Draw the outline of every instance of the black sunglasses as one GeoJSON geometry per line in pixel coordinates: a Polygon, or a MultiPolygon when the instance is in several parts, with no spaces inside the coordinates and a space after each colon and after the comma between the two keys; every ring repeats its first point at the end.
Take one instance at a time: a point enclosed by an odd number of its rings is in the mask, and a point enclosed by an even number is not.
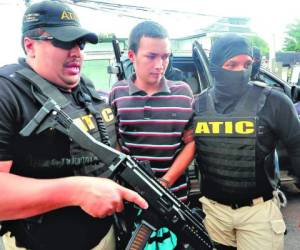
{"type": "Polygon", "coordinates": [[[66,42],[58,40],[51,36],[41,36],[37,37],[29,37],[34,40],[51,41],[52,45],[55,47],[67,50],[69,50],[73,48],[77,45],[79,46],[80,50],[83,50],[85,46],[86,43],[87,42],[81,39],[73,40],[75,41],[66,42]]]}

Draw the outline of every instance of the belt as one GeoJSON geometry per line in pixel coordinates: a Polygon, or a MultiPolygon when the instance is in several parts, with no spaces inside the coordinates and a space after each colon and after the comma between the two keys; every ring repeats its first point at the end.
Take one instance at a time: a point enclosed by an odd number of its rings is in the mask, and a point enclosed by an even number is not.
{"type": "Polygon", "coordinates": [[[271,193],[269,194],[260,196],[252,199],[240,201],[238,202],[231,202],[221,201],[223,202],[216,201],[224,205],[228,205],[229,206],[233,209],[236,209],[247,206],[254,206],[258,204],[260,204],[273,198],[273,194],[271,193]]]}

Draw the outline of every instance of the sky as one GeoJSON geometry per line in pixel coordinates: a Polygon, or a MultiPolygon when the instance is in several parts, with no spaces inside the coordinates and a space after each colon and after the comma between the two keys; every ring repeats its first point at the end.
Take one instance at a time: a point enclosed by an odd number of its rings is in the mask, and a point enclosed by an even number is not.
{"type": "MultiPolygon", "coordinates": [[[[143,20],[136,17],[141,17],[158,21],[166,27],[172,37],[191,35],[197,30],[202,29],[213,23],[221,17],[245,17],[250,18],[250,25],[251,29],[266,41],[272,50],[279,51],[282,45],[286,25],[300,18],[300,0],[273,1],[261,0],[244,1],[238,0],[175,0],[102,0],[102,2],[109,2],[117,4],[122,4],[144,6],[152,9],[150,12],[138,11],[131,11],[127,12],[123,9],[118,11],[100,10],[94,10],[82,7],[71,6],[78,15],[84,27],[97,33],[104,32],[113,32],[120,37],[127,37],[131,29],[134,25],[143,20]],[[185,15],[169,14],[162,10],[172,10],[185,12],[185,15]],[[198,15],[190,14],[192,13],[198,13],[198,15]]],[[[20,43],[21,31],[21,21],[25,8],[23,0],[0,0],[0,29],[2,33],[0,43],[0,65],[16,61],[17,56],[22,55],[20,43]]]]}

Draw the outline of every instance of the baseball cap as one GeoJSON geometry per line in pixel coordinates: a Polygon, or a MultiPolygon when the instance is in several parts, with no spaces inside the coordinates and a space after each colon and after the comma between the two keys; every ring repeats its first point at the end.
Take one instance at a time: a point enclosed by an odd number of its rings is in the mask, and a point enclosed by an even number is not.
{"type": "Polygon", "coordinates": [[[23,34],[28,31],[33,29],[40,28],[44,30],[56,39],[64,42],[68,42],[76,40],[80,38],[84,38],[88,42],[95,44],[98,42],[98,38],[96,34],[87,30],[82,28],[80,24],[79,20],[75,12],[67,5],[60,2],[50,1],[44,1],[36,3],[29,6],[25,12],[23,17],[22,30],[23,34]]]}

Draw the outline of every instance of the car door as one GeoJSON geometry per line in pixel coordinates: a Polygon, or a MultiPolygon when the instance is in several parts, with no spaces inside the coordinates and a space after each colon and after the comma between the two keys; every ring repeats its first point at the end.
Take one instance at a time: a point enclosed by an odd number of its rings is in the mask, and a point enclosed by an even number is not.
{"type": "Polygon", "coordinates": [[[192,46],[192,55],[194,63],[198,73],[199,84],[200,88],[200,92],[212,86],[212,77],[210,73],[208,65],[209,65],[208,58],[200,43],[197,41],[195,41],[192,46]]]}
{"type": "Polygon", "coordinates": [[[283,92],[290,98],[292,98],[291,90],[291,86],[286,82],[273,73],[271,72],[267,69],[263,67],[261,67],[259,73],[260,77],[268,86],[273,87],[283,92]]]}

